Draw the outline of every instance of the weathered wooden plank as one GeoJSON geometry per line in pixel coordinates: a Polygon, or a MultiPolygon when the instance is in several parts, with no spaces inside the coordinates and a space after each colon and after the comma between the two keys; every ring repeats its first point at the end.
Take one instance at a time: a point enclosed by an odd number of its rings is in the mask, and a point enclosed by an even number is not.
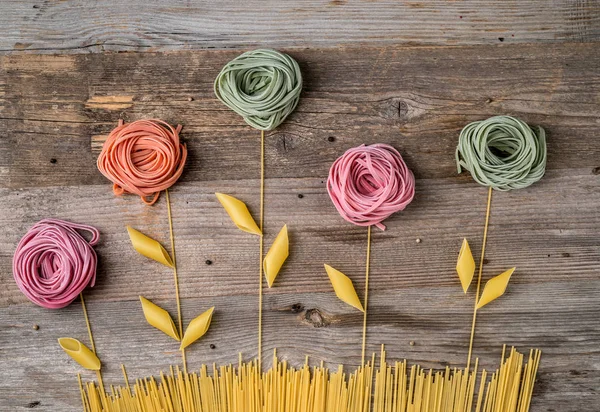
{"type": "MultiPolygon", "coordinates": [[[[600,59],[599,48],[594,44],[568,44],[545,48],[533,45],[487,47],[448,47],[309,50],[292,53],[300,62],[305,79],[305,88],[298,109],[282,127],[267,136],[267,176],[272,177],[325,176],[330,163],[346,148],[360,143],[387,142],[400,147],[419,178],[456,176],[453,152],[459,130],[468,122],[497,114],[515,114],[532,123],[542,125],[549,130],[549,168],[599,167],[600,142],[597,119],[600,59]]],[[[108,134],[120,117],[131,119],[157,117],[184,125],[183,136],[189,143],[190,158],[183,181],[239,178],[239,170],[258,171],[258,132],[245,125],[239,116],[227,109],[214,97],[212,82],[222,66],[239,52],[220,52],[117,54],[81,56],[4,56],[2,61],[6,73],[4,117],[12,140],[10,147],[19,152],[18,156],[9,156],[8,177],[0,185],[9,187],[97,184],[105,182],[94,166],[96,155],[89,152],[90,138],[98,146],[96,136],[108,134]],[[97,104],[100,98],[124,99],[125,103],[97,104]]]]}
{"type": "Polygon", "coordinates": [[[596,41],[600,39],[600,6],[594,1],[567,0],[543,1],[506,1],[474,0],[457,2],[433,1],[429,2],[407,1],[327,1],[307,0],[290,2],[250,0],[242,4],[234,0],[212,2],[208,0],[155,2],[136,0],[125,2],[114,0],[99,2],[23,0],[4,0],[0,6],[0,51],[17,53],[23,51],[42,53],[62,52],[75,53],[133,50],[139,51],[154,50],[271,47],[322,47],[352,44],[381,45],[402,43],[431,44],[475,44],[535,42],[552,43],[568,41],[596,41]]]}

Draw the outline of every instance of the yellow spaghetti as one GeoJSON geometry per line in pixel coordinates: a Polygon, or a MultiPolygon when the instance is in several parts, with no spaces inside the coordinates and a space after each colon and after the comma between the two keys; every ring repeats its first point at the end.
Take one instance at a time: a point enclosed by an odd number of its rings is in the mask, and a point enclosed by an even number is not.
{"type": "Polygon", "coordinates": [[[137,380],[133,386],[111,387],[110,393],[104,394],[94,381],[80,386],[84,412],[302,412],[472,412],[528,412],[541,355],[540,350],[531,350],[528,357],[511,348],[507,354],[504,346],[500,367],[490,375],[484,369],[479,377],[477,359],[473,370],[450,368],[438,371],[427,370],[415,365],[409,367],[406,361],[388,363],[383,345],[377,369],[374,353],[372,359],[352,373],[346,372],[341,364],[334,372],[322,365],[310,368],[307,361],[299,370],[289,366],[287,361],[279,362],[274,352],[272,368],[262,373],[257,360],[245,363],[240,360],[237,368],[231,365],[222,367],[202,365],[198,372],[185,373],[177,367],[167,374],[161,373],[159,378],[151,377],[137,380]]]}

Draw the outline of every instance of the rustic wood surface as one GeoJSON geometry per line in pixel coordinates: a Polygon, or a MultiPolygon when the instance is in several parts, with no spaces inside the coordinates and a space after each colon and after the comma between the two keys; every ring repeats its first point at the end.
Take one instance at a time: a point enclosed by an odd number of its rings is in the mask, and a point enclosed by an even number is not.
{"type": "MultiPolygon", "coordinates": [[[[524,190],[494,194],[484,279],[514,265],[518,267],[506,295],[480,312],[474,352],[488,369],[497,366],[503,342],[525,351],[534,346],[544,351],[532,411],[598,411],[600,379],[600,76],[600,51],[597,43],[568,43],[545,47],[525,45],[434,47],[340,47],[289,51],[300,63],[306,84],[299,106],[284,125],[266,136],[266,246],[285,222],[290,227],[291,255],[274,288],[264,293],[264,357],[274,349],[296,366],[308,355],[314,363],[324,359],[332,367],[342,362],[353,368],[360,362],[361,314],[336,299],[322,266],[325,261],[351,276],[363,297],[366,230],[343,222],[329,201],[324,183],[331,162],[346,149],[362,143],[388,142],[400,150],[417,177],[417,197],[407,209],[387,220],[388,230],[373,232],[368,352],[386,343],[390,359],[406,359],[432,368],[465,366],[474,293],[464,296],[453,268],[463,236],[469,238],[475,255],[479,256],[487,192],[467,175],[457,175],[453,157],[458,133],[467,122],[498,114],[513,114],[547,129],[549,145],[548,171],[542,182],[524,190]]],[[[58,311],[45,310],[30,303],[17,289],[11,274],[12,253],[22,234],[39,219],[51,216],[91,224],[100,229],[98,285],[85,294],[106,384],[122,384],[119,365],[124,362],[132,378],[155,374],[180,360],[175,344],[145,323],[137,296],[143,295],[176,313],[172,272],[134,253],[124,228],[127,223],[168,245],[168,227],[164,195],[154,207],[144,206],[136,196],[114,197],[109,184],[94,166],[103,137],[122,119],[157,117],[185,125],[182,133],[191,154],[182,179],[171,191],[185,323],[212,304],[217,307],[210,333],[187,351],[190,369],[205,362],[234,363],[240,350],[247,360],[256,355],[258,240],[236,229],[212,194],[218,190],[245,200],[255,214],[258,208],[259,135],[213,97],[212,82],[219,70],[238,51],[185,51],[181,52],[72,55],[6,55],[1,57],[0,193],[0,410],[77,411],[80,403],[75,375],[81,369],[62,353],[55,339],[68,335],[88,342],[80,303],[58,311]]]]}
{"type": "Polygon", "coordinates": [[[586,42],[600,40],[600,3],[596,0],[467,0],[450,2],[443,0],[426,1],[368,0],[301,0],[291,1],[269,0],[184,0],[157,1],[139,0],[109,0],[97,1],[75,0],[3,0],[0,4],[0,52],[67,53],[85,53],[107,51],[158,51],[181,49],[250,48],[258,45],[274,47],[318,47],[362,44],[460,44],[527,43],[586,42]]]}

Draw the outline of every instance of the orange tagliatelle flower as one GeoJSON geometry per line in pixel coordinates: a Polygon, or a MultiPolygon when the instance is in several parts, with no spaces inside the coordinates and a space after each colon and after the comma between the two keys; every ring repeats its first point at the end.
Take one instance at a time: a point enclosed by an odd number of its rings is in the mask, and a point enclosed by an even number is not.
{"type": "Polygon", "coordinates": [[[144,203],[151,205],[157,201],[161,191],[167,189],[173,185],[182,174],[187,155],[187,148],[179,140],[180,125],[175,128],[163,121],[154,119],[140,120],[125,124],[121,119],[118,126],[109,135],[97,160],[97,166],[101,173],[113,183],[113,190],[116,195],[131,193],[139,195],[144,203]]]}

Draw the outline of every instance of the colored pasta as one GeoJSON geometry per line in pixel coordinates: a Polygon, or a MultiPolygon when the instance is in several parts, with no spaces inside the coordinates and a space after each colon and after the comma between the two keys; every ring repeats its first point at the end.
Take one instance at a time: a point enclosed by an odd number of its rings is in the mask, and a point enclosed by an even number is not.
{"type": "Polygon", "coordinates": [[[250,126],[260,130],[272,130],[282,123],[285,119],[297,106],[302,87],[302,77],[298,63],[288,55],[274,50],[266,49],[259,49],[244,53],[225,65],[215,80],[214,89],[217,98],[234,111],[243,117],[250,126]]]}
{"type": "Polygon", "coordinates": [[[121,121],[108,137],[97,160],[98,169],[108,179],[113,182],[113,192],[119,196],[125,193],[131,193],[139,195],[143,202],[150,205],[157,201],[161,191],[169,188],[178,180],[182,173],[187,156],[187,150],[186,145],[180,142],[179,134],[181,126],[174,128],[164,121],[153,119],[149,120],[140,120],[125,124],[121,121]]]}
{"type": "Polygon", "coordinates": [[[99,240],[99,233],[97,229],[90,226],[78,224],[56,219],[44,219],[33,226],[20,241],[15,252],[13,260],[13,276],[20,290],[34,303],[45,308],[52,309],[62,308],[68,305],[88,286],[94,287],[96,276],[97,257],[93,247],[99,240]],[[85,231],[91,233],[91,240],[87,240],[77,231],[85,231]]]}
{"type": "Polygon", "coordinates": [[[337,210],[344,219],[359,226],[369,226],[374,225],[383,230],[386,228],[381,222],[394,213],[402,210],[412,201],[415,191],[415,182],[413,173],[405,164],[399,152],[391,146],[384,144],[376,144],[368,146],[363,145],[348,150],[332,164],[327,181],[327,188],[329,195],[337,210]]]}
{"type": "Polygon", "coordinates": [[[486,120],[473,122],[464,127],[461,132],[455,155],[459,174],[463,168],[469,171],[475,181],[482,185],[491,187],[497,190],[504,191],[527,187],[541,179],[545,172],[547,154],[545,132],[543,128],[539,126],[535,130],[521,120],[508,116],[495,116],[486,120]]]}

